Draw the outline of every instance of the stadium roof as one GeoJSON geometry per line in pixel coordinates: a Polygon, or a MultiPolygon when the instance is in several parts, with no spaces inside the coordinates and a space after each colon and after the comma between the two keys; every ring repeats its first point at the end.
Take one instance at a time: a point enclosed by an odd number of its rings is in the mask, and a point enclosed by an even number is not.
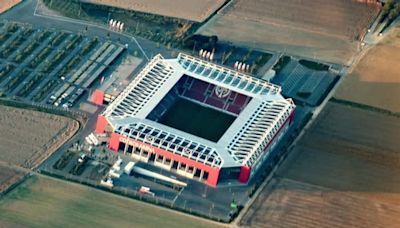
{"type": "Polygon", "coordinates": [[[148,64],[105,111],[104,115],[115,131],[132,138],[214,167],[232,167],[242,165],[252,165],[257,159],[262,151],[289,116],[295,107],[291,99],[282,98],[280,87],[270,83],[197,58],[181,53],[175,59],[165,59],[160,55],[155,56],[148,64]],[[183,75],[185,75],[252,97],[251,100],[220,139],[216,143],[199,137],[161,124],[145,118],[164,97],[183,75]]]}

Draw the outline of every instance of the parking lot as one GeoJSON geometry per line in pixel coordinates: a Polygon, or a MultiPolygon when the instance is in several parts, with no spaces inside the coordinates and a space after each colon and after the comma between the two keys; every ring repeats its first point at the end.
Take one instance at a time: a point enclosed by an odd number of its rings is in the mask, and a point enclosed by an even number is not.
{"type": "Polygon", "coordinates": [[[40,103],[54,104],[55,106],[72,107],[75,103],[92,85],[102,74],[125,50],[124,46],[108,42],[102,41],[97,38],[91,38],[78,34],[56,30],[48,29],[35,29],[26,24],[12,23],[3,23],[0,29],[0,39],[2,43],[0,47],[0,90],[4,96],[40,103]]]}
{"type": "Polygon", "coordinates": [[[274,67],[276,75],[272,80],[272,82],[281,86],[283,95],[293,98],[298,104],[305,104],[313,107],[317,106],[321,103],[340,77],[340,72],[334,69],[332,69],[330,65],[326,65],[315,62],[297,59],[293,57],[284,56],[274,67]]]}

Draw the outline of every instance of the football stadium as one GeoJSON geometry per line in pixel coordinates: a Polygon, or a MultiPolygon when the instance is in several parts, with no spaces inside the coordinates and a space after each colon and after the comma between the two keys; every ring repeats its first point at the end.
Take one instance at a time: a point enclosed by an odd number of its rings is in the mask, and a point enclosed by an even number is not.
{"type": "Polygon", "coordinates": [[[110,133],[108,145],[111,150],[128,155],[137,160],[168,170],[184,177],[203,182],[214,187],[221,183],[235,181],[247,183],[265,160],[288,129],[293,120],[295,107],[293,101],[282,96],[280,87],[276,85],[195,57],[180,53],[175,59],[165,59],[160,55],[155,56],[142,70],[137,76],[108,106],[98,118],[95,131],[99,133],[110,133]]]}

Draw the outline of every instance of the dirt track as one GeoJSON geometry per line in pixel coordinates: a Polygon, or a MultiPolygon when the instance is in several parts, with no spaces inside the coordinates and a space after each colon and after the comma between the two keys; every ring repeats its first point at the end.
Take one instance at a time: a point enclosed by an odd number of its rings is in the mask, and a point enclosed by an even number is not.
{"type": "Polygon", "coordinates": [[[0,160],[12,164],[22,166],[26,168],[32,168],[48,154],[54,152],[55,149],[74,134],[80,126],[76,121],[64,117],[28,110],[14,108],[12,107],[0,106],[0,151],[2,152],[0,155],[0,160]]]}
{"type": "Polygon", "coordinates": [[[244,226],[253,227],[308,227],[313,228],[328,227],[397,227],[400,222],[400,141],[398,135],[400,131],[400,118],[389,116],[385,114],[354,108],[334,103],[330,103],[295,147],[277,173],[276,177],[263,191],[241,222],[244,226]]]}
{"type": "Polygon", "coordinates": [[[400,52],[400,26],[391,32],[391,34],[375,47],[368,52],[361,60],[350,75],[346,76],[336,93],[335,97],[342,99],[377,107],[400,113],[400,103],[398,99],[400,96],[400,76],[399,72],[400,52]]]}

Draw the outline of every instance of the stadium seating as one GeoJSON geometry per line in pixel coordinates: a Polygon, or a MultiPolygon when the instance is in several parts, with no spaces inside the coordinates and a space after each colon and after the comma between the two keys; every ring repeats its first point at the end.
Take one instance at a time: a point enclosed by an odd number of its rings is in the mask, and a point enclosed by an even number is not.
{"type": "Polygon", "coordinates": [[[182,78],[176,85],[173,90],[171,90],[167,96],[166,96],[149,116],[148,118],[154,120],[158,120],[167,109],[175,102],[176,98],[180,96],[194,100],[207,105],[212,106],[220,110],[223,110],[234,115],[238,115],[245,107],[250,101],[251,97],[231,91],[228,96],[222,98],[217,96],[215,92],[216,86],[203,81],[187,76],[182,78]]]}

